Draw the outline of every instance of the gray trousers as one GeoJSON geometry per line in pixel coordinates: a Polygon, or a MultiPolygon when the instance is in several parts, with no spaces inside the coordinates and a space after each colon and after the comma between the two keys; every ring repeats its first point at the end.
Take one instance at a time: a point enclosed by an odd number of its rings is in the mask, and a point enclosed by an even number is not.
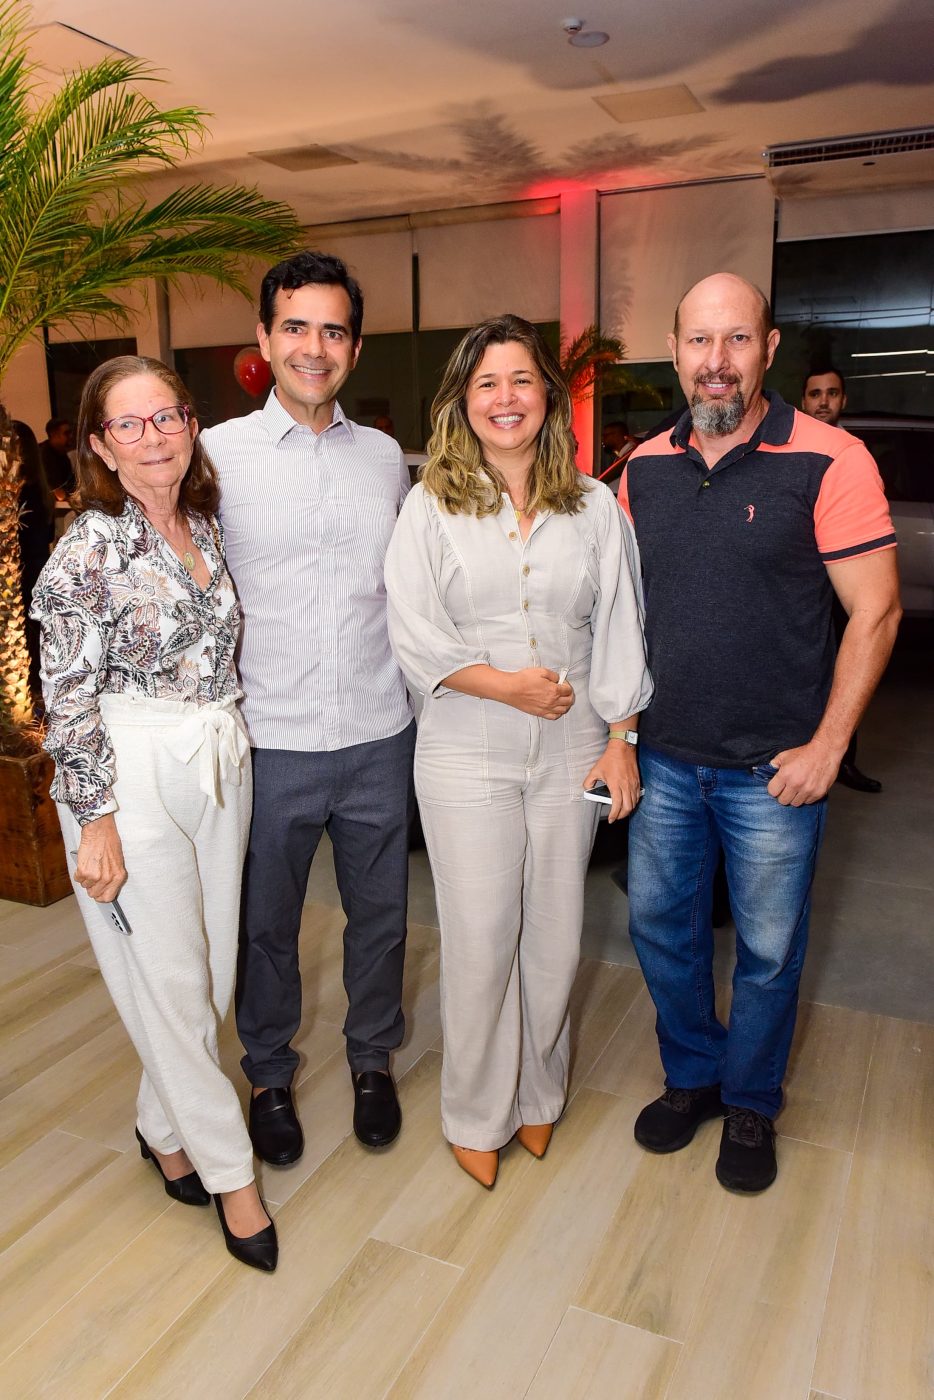
{"type": "Polygon", "coordinates": [[[412,808],[412,763],[415,735],[414,721],[396,736],[325,753],[256,748],[253,753],[254,807],[245,869],[236,1011],[238,1032],[245,1051],[241,1066],[254,1086],[283,1087],[290,1085],[300,1059],[290,1043],[302,1020],[298,937],[310,866],[323,831],[327,830],[333,846],[336,877],[347,922],[344,934],[344,983],[349,1000],[344,1030],[351,1070],[384,1069],[404,1036],[404,1020],[401,1005],[408,879],[408,831],[412,808]]]}
{"type": "Polygon", "coordinates": [[[441,934],[441,1003],[444,1043],[441,1096],[443,1131],[449,1142],[468,1148],[493,1151],[508,1141],[520,1125],[556,1122],[565,1105],[569,1059],[569,999],[579,960],[585,875],[596,831],[598,808],[581,797],[583,779],[603,748],[605,739],[577,733],[567,719],[551,723],[492,702],[485,702],[486,753],[470,752],[457,735],[460,699],[438,702],[434,720],[421,728],[416,763],[416,787],[435,887],[441,934]]]}

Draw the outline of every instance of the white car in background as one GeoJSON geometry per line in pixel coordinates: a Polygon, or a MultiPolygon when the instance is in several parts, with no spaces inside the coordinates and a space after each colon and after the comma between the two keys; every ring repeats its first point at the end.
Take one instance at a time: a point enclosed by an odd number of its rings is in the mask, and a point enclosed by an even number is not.
{"type": "Polygon", "coordinates": [[[934,419],[871,415],[862,416],[846,415],[839,425],[863,440],[879,466],[889,503],[898,542],[899,566],[903,610],[907,616],[934,617],[934,419]]]}

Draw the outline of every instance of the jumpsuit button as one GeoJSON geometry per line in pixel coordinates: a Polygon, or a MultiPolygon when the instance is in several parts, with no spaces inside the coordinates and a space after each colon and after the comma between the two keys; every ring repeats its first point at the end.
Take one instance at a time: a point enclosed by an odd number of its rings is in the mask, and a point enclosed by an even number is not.
{"type": "Polygon", "coordinates": [[[518,536],[516,531],[510,531],[507,537],[511,540],[515,540],[518,536]]]}
{"type": "Polygon", "coordinates": [[[524,600],[522,606],[524,610],[528,610],[529,606],[529,604],[528,600],[524,600]]]}
{"type": "Polygon", "coordinates": [[[530,639],[529,644],[532,649],[537,648],[537,642],[534,637],[530,639]]]}
{"type": "Polygon", "coordinates": [[[527,577],[530,573],[530,566],[527,564],[523,566],[522,572],[527,577]]]}

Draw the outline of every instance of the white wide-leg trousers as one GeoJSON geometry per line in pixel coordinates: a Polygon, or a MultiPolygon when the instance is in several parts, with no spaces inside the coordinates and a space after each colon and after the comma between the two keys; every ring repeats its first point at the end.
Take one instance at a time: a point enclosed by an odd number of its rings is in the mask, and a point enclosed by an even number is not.
{"type": "MultiPolygon", "coordinates": [[[[132,929],[130,936],[114,928],[107,909],[75,885],[75,892],[102,975],[144,1068],[137,1103],[139,1131],[150,1146],[164,1155],[184,1148],[208,1192],[238,1190],[254,1179],[252,1148],[237,1095],[218,1063],[218,1031],[232,999],[236,972],[241,874],[249,827],[252,789],[247,739],[231,701],[200,707],[190,703],[121,695],[102,696],[101,712],[115,751],[117,822],[128,874],[118,899],[132,929]]],[[[57,805],[67,851],[77,851],[81,830],[67,806],[57,805]]]]}
{"type": "Polygon", "coordinates": [[[441,1002],[444,1044],[442,1079],[442,1127],[448,1142],[478,1150],[495,1150],[507,1142],[520,1125],[556,1122],[565,1105],[569,1062],[569,998],[579,962],[584,881],[599,816],[596,806],[581,799],[581,783],[605,744],[586,734],[573,744],[569,729],[493,704],[487,706],[487,750],[483,756],[459,745],[454,719],[447,734],[440,722],[420,736],[416,754],[416,788],[434,883],[441,934],[441,1002]]]}

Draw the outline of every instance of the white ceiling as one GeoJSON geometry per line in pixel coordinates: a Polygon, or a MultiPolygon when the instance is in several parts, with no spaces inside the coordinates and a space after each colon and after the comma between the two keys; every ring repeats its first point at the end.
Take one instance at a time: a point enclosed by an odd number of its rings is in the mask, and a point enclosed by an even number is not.
{"type": "MultiPolygon", "coordinates": [[[[36,25],[65,24],[151,62],[165,74],[159,101],[202,106],[211,112],[211,140],[186,167],[186,175],[245,181],[292,203],[305,223],[318,223],[551,194],[578,182],[600,189],[761,171],[766,144],[934,124],[934,2],[927,0],[580,0],[587,28],[608,31],[611,41],[599,49],[570,48],[561,26],[571,0],[257,0],[33,0],[36,25]],[[618,124],[593,98],[685,84],[702,110],[618,124]],[[251,157],[248,152],[314,144],[326,146],[359,163],[292,173],[251,157]]],[[[35,50],[53,67],[83,61],[101,49],[54,29],[39,29],[35,50]]],[[[852,175],[871,188],[873,170],[852,175]]]]}

